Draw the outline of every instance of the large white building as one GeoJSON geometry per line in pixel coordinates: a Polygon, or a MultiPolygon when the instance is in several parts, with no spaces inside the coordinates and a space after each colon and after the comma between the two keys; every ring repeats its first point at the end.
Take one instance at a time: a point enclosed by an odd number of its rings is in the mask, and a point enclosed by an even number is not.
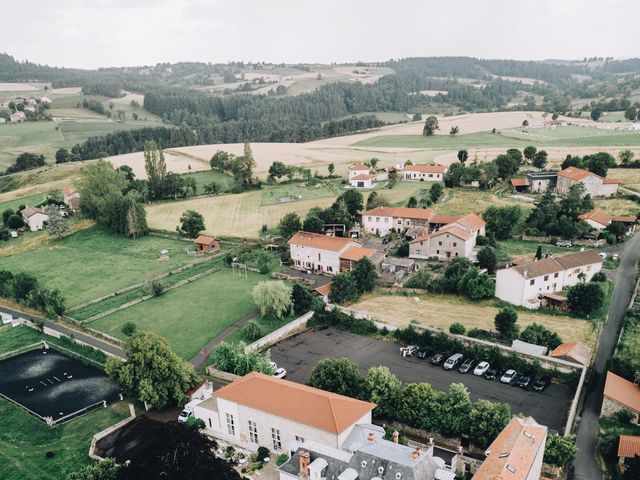
{"type": "Polygon", "coordinates": [[[576,284],[581,280],[590,281],[594,274],[601,270],[603,260],[593,249],[557,257],[550,257],[505,269],[498,270],[496,276],[496,297],[512,304],[532,309],[540,308],[540,297],[546,295],[553,294],[576,284]]]}
{"type": "Polygon", "coordinates": [[[435,182],[444,180],[444,176],[448,169],[446,166],[440,165],[416,164],[418,165],[405,165],[403,171],[403,178],[406,180],[435,182]]]}
{"type": "Polygon", "coordinates": [[[592,197],[601,196],[609,197],[616,194],[620,180],[612,178],[604,178],[589,171],[574,167],[569,167],[558,172],[556,191],[559,196],[566,196],[569,192],[572,186],[581,183],[584,187],[584,195],[588,194],[592,197]]]}
{"type": "Polygon", "coordinates": [[[375,404],[328,392],[300,384],[253,372],[216,391],[213,396],[194,407],[194,416],[203,420],[205,424],[204,433],[251,451],[256,451],[260,445],[277,452],[287,451],[290,445],[310,442],[331,448],[340,449],[357,424],[371,424],[371,414],[375,404]]]}
{"type": "Polygon", "coordinates": [[[357,261],[365,257],[369,258],[374,264],[381,262],[383,255],[378,253],[375,249],[364,247],[359,243],[351,239],[301,231],[295,234],[289,241],[290,255],[293,268],[321,274],[335,275],[344,271],[351,271],[357,261]]]}
{"type": "Polygon", "coordinates": [[[351,186],[357,188],[373,188],[373,177],[370,173],[370,169],[362,164],[357,164],[350,167],[348,173],[348,179],[351,186]]]}

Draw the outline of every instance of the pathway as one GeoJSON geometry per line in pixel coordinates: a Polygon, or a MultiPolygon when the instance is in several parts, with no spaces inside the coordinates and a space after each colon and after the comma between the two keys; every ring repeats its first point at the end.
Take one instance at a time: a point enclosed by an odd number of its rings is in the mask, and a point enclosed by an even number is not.
{"type": "Polygon", "coordinates": [[[640,256],[640,235],[635,235],[632,239],[628,240],[621,256],[621,262],[617,270],[617,276],[607,322],[603,328],[600,338],[599,346],[589,382],[586,386],[587,391],[577,434],[577,446],[579,450],[574,463],[574,480],[594,480],[602,478],[602,473],[597,460],[596,450],[599,430],[598,421],[603,398],[604,383],[608,361],[612,357],[616,347],[626,311],[629,305],[635,285],[636,264],[640,256]]]}
{"type": "Polygon", "coordinates": [[[257,309],[241,319],[228,327],[204,346],[190,361],[190,362],[198,372],[205,364],[208,357],[216,346],[221,342],[225,340],[251,320],[257,317],[260,313],[259,309],[257,309]]]}
{"type": "Polygon", "coordinates": [[[2,306],[0,311],[11,314],[16,318],[21,317],[34,322],[43,322],[46,327],[63,335],[72,336],[77,340],[81,342],[89,345],[108,354],[116,356],[122,359],[126,358],[124,351],[120,348],[110,343],[94,337],[83,332],[43,318],[34,316],[23,312],[2,306]]]}

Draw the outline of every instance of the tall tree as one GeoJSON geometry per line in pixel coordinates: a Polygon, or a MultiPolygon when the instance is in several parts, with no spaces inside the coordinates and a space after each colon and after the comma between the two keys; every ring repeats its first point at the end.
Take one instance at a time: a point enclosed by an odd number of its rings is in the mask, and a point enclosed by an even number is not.
{"type": "Polygon", "coordinates": [[[290,312],[293,306],[292,297],[292,289],[282,281],[262,281],[255,286],[252,291],[252,296],[254,301],[259,308],[263,317],[267,317],[281,319],[285,313],[290,312]]]}
{"type": "Polygon", "coordinates": [[[548,158],[548,155],[546,151],[542,150],[539,150],[534,156],[532,161],[532,165],[540,170],[543,170],[546,166],[548,158]]]}
{"type": "Polygon", "coordinates": [[[375,265],[366,257],[364,257],[357,262],[352,272],[359,293],[371,292],[375,286],[375,282],[377,278],[377,273],[375,265]]]}
{"type": "Polygon", "coordinates": [[[468,158],[468,151],[465,149],[458,151],[457,156],[458,160],[464,165],[468,158]]]}
{"type": "Polygon", "coordinates": [[[528,146],[524,148],[523,152],[525,159],[526,159],[530,162],[532,161],[534,157],[537,152],[537,148],[534,146],[528,146]]]}
{"type": "Polygon", "coordinates": [[[101,224],[106,226],[115,231],[117,223],[118,209],[122,199],[124,190],[127,186],[127,182],[123,172],[115,169],[110,163],[101,160],[97,162],[86,166],[81,169],[81,177],[78,187],[80,194],[80,208],[85,215],[101,224]]]}
{"type": "Polygon", "coordinates": [[[385,366],[378,366],[369,369],[364,381],[364,389],[366,393],[366,398],[371,402],[377,404],[374,413],[377,416],[381,416],[391,418],[395,417],[397,405],[401,390],[401,381],[385,366]]]}
{"type": "Polygon", "coordinates": [[[509,404],[494,403],[481,399],[474,404],[468,418],[468,434],[473,440],[475,444],[481,448],[487,448],[490,444],[506,426],[510,420],[511,416],[511,410],[509,404]]]}
{"type": "Polygon", "coordinates": [[[511,307],[505,307],[496,314],[494,322],[497,331],[504,337],[508,339],[513,339],[517,337],[519,329],[517,322],[518,316],[516,310],[511,307]]]}
{"type": "Polygon", "coordinates": [[[180,219],[180,225],[175,228],[180,233],[190,238],[196,238],[201,231],[205,230],[204,218],[199,212],[192,210],[186,210],[182,215],[180,219]]]}
{"type": "Polygon", "coordinates": [[[166,163],[164,157],[164,153],[162,149],[159,149],[155,141],[152,140],[145,143],[144,151],[145,169],[148,179],[149,187],[152,197],[157,199],[162,198],[163,194],[165,178],[167,173],[166,163]]]}
{"type": "Polygon", "coordinates": [[[356,364],[345,358],[341,357],[336,359],[325,359],[320,361],[314,368],[311,373],[308,384],[313,387],[354,398],[361,398],[363,393],[364,381],[356,364]]]}
{"type": "Polygon", "coordinates": [[[429,116],[425,121],[424,127],[423,130],[423,135],[426,136],[430,136],[434,135],[436,130],[439,130],[439,126],[437,117],[433,116],[429,116]]]}
{"type": "Polygon", "coordinates": [[[118,382],[122,388],[139,400],[152,407],[161,408],[171,402],[179,404],[184,401],[186,391],[196,385],[198,381],[198,377],[192,366],[181,359],[173,352],[165,339],[150,332],[139,332],[130,337],[125,344],[124,349],[128,361],[124,362],[112,356],[107,360],[106,369],[107,374],[118,382]]]}
{"type": "Polygon", "coordinates": [[[282,217],[278,225],[278,229],[283,238],[287,240],[289,239],[296,233],[302,229],[302,225],[298,214],[294,212],[291,212],[282,217]]]}

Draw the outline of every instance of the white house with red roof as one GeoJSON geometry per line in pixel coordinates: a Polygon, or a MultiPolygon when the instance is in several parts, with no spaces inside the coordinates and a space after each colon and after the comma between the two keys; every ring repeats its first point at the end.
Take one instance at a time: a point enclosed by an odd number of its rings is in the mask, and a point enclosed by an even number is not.
{"type": "Polygon", "coordinates": [[[426,181],[435,182],[444,180],[444,176],[448,169],[446,166],[435,164],[431,165],[427,164],[418,164],[416,165],[405,165],[403,172],[403,177],[405,180],[416,181],[426,181]]]}
{"type": "Polygon", "coordinates": [[[360,164],[353,165],[349,167],[348,178],[350,185],[355,188],[373,188],[373,177],[370,173],[370,169],[363,164],[359,163],[360,164]]]}
{"type": "Polygon", "coordinates": [[[581,184],[584,186],[584,195],[588,194],[592,197],[602,196],[609,197],[615,195],[618,189],[619,179],[609,178],[604,178],[589,171],[575,167],[569,167],[558,172],[556,188],[557,195],[566,196],[574,185],[581,184]]]}
{"type": "Polygon", "coordinates": [[[292,444],[311,443],[339,450],[357,424],[371,425],[374,404],[255,372],[252,372],[214,392],[213,396],[194,406],[194,416],[204,421],[206,434],[241,447],[250,451],[256,451],[259,446],[265,446],[275,452],[285,452],[292,444]]]}
{"type": "Polygon", "coordinates": [[[379,206],[362,213],[362,222],[365,232],[386,237],[392,230],[401,231],[409,229],[413,227],[423,227],[428,230],[430,220],[434,214],[433,210],[429,208],[416,208],[379,206]]]}

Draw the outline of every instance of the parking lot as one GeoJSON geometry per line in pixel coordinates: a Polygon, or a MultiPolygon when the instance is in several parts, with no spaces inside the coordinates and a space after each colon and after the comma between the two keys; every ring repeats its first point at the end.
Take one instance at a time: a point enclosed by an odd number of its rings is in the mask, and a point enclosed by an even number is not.
{"type": "Polygon", "coordinates": [[[509,404],[514,415],[520,413],[533,417],[539,422],[558,432],[563,431],[573,393],[571,389],[563,385],[551,384],[541,393],[530,390],[526,391],[518,387],[501,384],[498,380],[491,381],[469,374],[461,374],[456,371],[447,371],[440,367],[432,366],[427,360],[420,360],[415,357],[401,357],[399,353],[399,345],[369,337],[356,335],[330,327],[310,330],[284,340],[271,348],[271,358],[281,367],[287,369],[287,379],[304,384],[309,378],[313,368],[321,359],[345,357],[358,364],[363,374],[372,366],[386,365],[403,383],[429,382],[436,390],[447,391],[451,383],[464,383],[469,390],[472,400],[482,399],[509,404]]]}

